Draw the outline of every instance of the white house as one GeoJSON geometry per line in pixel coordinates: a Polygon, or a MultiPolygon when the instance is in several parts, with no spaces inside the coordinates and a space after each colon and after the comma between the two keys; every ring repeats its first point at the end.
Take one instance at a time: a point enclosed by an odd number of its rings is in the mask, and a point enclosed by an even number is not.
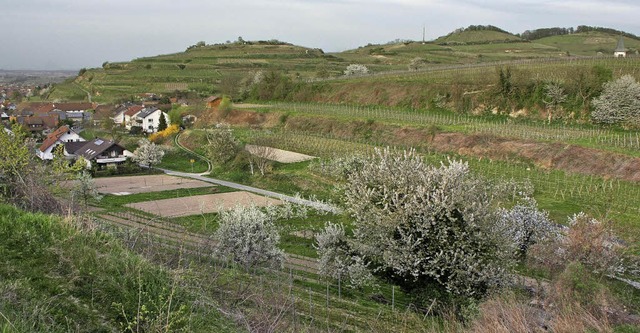
{"type": "Polygon", "coordinates": [[[63,126],[48,135],[41,145],[37,151],[37,156],[43,160],[54,160],[53,152],[56,146],[69,142],[82,142],[86,141],[77,133],[72,130],[67,126],[63,126]]]}
{"type": "Polygon", "coordinates": [[[170,120],[169,119],[168,114],[159,109],[155,108],[146,108],[136,116],[139,120],[140,125],[145,132],[149,133],[153,133],[157,132],[160,122],[160,118],[164,117],[167,125],[169,125],[170,120]]]}
{"type": "Polygon", "coordinates": [[[619,57],[626,57],[628,51],[625,47],[623,39],[623,37],[620,37],[619,42],[618,40],[617,46],[614,52],[614,57],[618,58],[619,57]]]}
{"type": "Polygon", "coordinates": [[[128,107],[126,112],[124,114],[124,124],[127,130],[129,130],[134,126],[140,126],[137,116],[145,109],[144,106],[134,105],[135,106],[128,107]]]}

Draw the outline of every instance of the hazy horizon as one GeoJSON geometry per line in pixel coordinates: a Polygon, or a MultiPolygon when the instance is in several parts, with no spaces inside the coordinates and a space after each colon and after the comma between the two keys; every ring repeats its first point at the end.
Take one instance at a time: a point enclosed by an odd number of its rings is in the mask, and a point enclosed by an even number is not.
{"type": "Polygon", "coordinates": [[[635,16],[640,12],[640,3],[634,0],[537,1],[529,0],[491,0],[487,1],[469,0],[442,1],[438,0],[278,0],[267,2],[240,0],[230,3],[206,0],[186,0],[178,2],[143,0],[101,2],[93,0],[23,0],[1,7],[4,15],[0,27],[6,34],[5,51],[0,59],[0,70],[76,70],[83,67],[100,67],[103,62],[127,61],[141,57],[180,52],[199,41],[211,44],[237,40],[240,36],[246,40],[265,40],[276,39],[305,47],[320,48],[327,52],[338,52],[366,45],[384,43],[397,39],[422,40],[423,25],[426,29],[426,40],[432,40],[456,29],[472,25],[493,25],[512,33],[521,33],[527,30],[552,27],[575,27],[582,25],[606,27],[640,35],[640,23],[635,16]]]}

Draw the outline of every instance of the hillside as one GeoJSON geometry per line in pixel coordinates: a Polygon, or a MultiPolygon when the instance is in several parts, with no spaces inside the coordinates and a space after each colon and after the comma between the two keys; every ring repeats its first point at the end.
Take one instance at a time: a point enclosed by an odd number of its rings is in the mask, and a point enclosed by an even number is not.
{"type": "Polygon", "coordinates": [[[516,42],[522,41],[522,39],[512,34],[503,31],[493,30],[471,30],[467,28],[460,31],[456,31],[435,40],[435,44],[448,45],[475,44],[493,43],[516,42]]]}
{"type": "MultiPolygon", "coordinates": [[[[419,64],[416,69],[432,68],[445,65],[457,65],[544,58],[563,58],[568,55],[593,56],[600,52],[608,55],[615,48],[618,37],[604,32],[592,32],[543,38],[529,43],[510,33],[494,30],[472,30],[468,28],[439,38],[431,43],[405,42],[366,46],[337,53],[325,53],[319,49],[298,46],[276,41],[258,42],[238,42],[212,45],[198,44],[191,46],[184,52],[136,59],[129,62],[105,63],[102,68],[89,69],[81,76],[57,85],[49,97],[50,100],[86,100],[89,93],[94,102],[108,102],[129,98],[133,95],[151,92],[158,94],[173,94],[177,91],[185,92],[190,91],[201,97],[213,94],[226,94],[240,100],[259,72],[266,73],[273,71],[283,74],[293,83],[310,80],[341,77],[346,67],[353,63],[366,65],[372,73],[395,71],[407,71],[418,58],[419,64]]],[[[640,40],[625,39],[628,48],[640,49],[640,40]]]]}
{"type": "MultiPolygon", "coordinates": [[[[573,34],[547,37],[535,40],[534,43],[540,44],[555,48],[560,51],[567,52],[572,55],[585,56],[595,56],[600,53],[603,55],[611,55],[616,46],[620,36],[615,34],[593,31],[588,32],[578,33],[573,34]]],[[[640,40],[627,37],[623,37],[625,47],[633,52],[640,49],[640,40]]]]}
{"type": "Polygon", "coordinates": [[[0,332],[109,332],[126,330],[128,326],[130,331],[212,331],[233,332],[237,330],[232,322],[222,318],[218,312],[193,305],[194,296],[173,282],[177,277],[169,270],[153,263],[131,252],[116,239],[103,233],[86,230],[72,225],[72,220],[47,215],[26,213],[0,203],[0,301],[0,332]],[[137,314],[143,316],[136,321],[137,314]]]}

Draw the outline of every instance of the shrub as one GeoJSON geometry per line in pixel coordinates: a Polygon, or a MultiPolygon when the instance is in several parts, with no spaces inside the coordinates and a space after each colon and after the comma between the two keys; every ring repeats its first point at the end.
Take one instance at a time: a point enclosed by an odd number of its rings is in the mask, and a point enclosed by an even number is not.
{"type": "Polygon", "coordinates": [[[240,143],[234,136],[232,130],[228,124],[218,124],[212,129],[206,131],[208,144],[206,147],[207,155],[214,163],[223,164],[233,159],[241,150],[240,143]]]}
{"type": "Polygon", "coordinates": [[[281,267],[284,261],[284,252],[278,248],[280,237],[274,222],[274,217],[261,211],[257,206],[237,206],[231,210],[220,212],[220,225],[214,236],[216,243],[215,252],[232,260],[242,266],[247,270],[255,266],[262,266],[281,267]]]}
{"type": "Polygon", "coordinates": [[[396,283],[419,300],[427,301],[423,293],[456,300],[459,305],[467,300],[480,298],[490,291],[500,287],[505,283],[512,263],[512,256],[507,235],[496,231],[495,223],[494,198],[486,189],[490,185],[471,174],[467,164],[455,161],[436,167],[425,164],[415,151],[395,152],[387,150],[378,150],[363,163],[362,167],[350,174],[344,189],[344,202],[349,213],[353,216],[355,228],[351,249],[361,258],[361,262],[373,272],[396,283]]]}
{"type": "Polygon", "coordinates": [[[503,208],[499,210],[498,227],[508,234],[520,256],[524,257],[526,255],[528,248],[532,245],[549,238],[553,238],[557,236],[557,229],[548,216],[548,212],[538,210],[537,203],[533,198],[526,197],[509,210],[503,208]]]}
{"type": "Polygon", "coordinates": [[[640,125],[640,84],[630,75],[625,75],[618,79],[604,84],[602,94],[593,100],[594,111],[592,113],[592,118],[594,122],[608,124],[625,124],[640,125]]]}
{"type": "Polygon", "coordinates": [[[165,139],[179,133],[180,129],[178,125],[170,125],[170,126],[165,129],[165,130],[154,133],[149,136],[149,141],[156,143],[160,143],[164,142],[165,139]]]}
{"type": "Polygon", "coordinates": [[[344,72],[344,75],[348,76],[353,75],[364,75],[369,73],[369,69],[364,65],[360,64],[349,64],[344,72]]]}

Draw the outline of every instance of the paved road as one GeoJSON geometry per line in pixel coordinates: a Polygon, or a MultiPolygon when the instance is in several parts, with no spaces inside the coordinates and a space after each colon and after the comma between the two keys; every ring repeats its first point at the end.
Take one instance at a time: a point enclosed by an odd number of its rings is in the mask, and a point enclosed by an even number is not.
{"type": "Polygon", "coordinates": [[[163,171],[167,174],[182,177],[190,178],[213,184],[220,185],[265,196],[297,204],[305,205],[316,209],[334,213],[340,212],[339,208],[332,205],[321,202],[304,199],[297,197],[290,196],[275,192],[227,181],[205,177],[199,174],[179,172],[166,169],[158,168],[158,169],[163,171]]]}

